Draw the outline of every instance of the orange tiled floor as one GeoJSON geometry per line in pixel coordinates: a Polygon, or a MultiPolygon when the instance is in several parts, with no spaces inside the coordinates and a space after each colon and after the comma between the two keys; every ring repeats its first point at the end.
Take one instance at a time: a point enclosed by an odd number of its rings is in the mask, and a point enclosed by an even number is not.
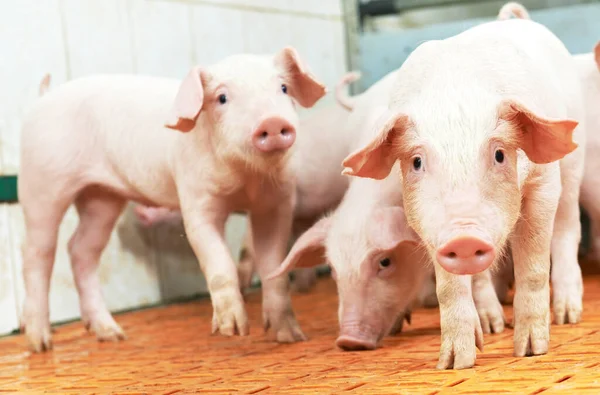
{"type": "MultiPolygon", "coordinates": [[[[198,301],[118,315],[117,319],[128,333],[129,339],[121,344],[97,343],[78,322],[59,327],[55,334],[55,349],[49,353],[35,356],[26,351],[24,337],[15,335],[0,340],[0,392],[76,394],[89,393],[137,394],[232,393],[335,393],[348,391],[361,393],[446,394],[516,393],[521,394],[585,393],[600,394],[600,274],[586,276],[585,314],[583,324],[571,326],[552,327],[551,349],[547,356],[517,359],[512,357],[512,329],[507,329],[503,334],[486,336],[484,353],[479,353],[476,368],[462,371],[438,371],[434,369],[440,347],[438,310],[418,310],[413,315],[413,323],[401,335],[386,339],[382,348],[369,352],[343,352],[333,347],[337,329],[335,285],[330,279],[320,280],[314,294],[293,296],[296,311],[305,333],[311,338],[308,342],[290,345],[278,345],[267,340],[261,330],[259,293],[249,296],[249,314],[253,318],[250,337],[229,339],[209,335],[211,308],[207,300],[198,301]]],[[[507,307],[507,318],[512,319],[512,309],[507,307]]]]}

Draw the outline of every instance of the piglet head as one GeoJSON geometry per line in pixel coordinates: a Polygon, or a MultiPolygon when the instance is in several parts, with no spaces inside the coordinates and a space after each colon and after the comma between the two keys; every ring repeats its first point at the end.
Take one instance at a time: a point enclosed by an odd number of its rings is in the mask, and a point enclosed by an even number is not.
{"type": "Polygon", "coordinates": [[[294,144],[298,122],[294,101],[305,107],[312,107],[325,93],[325,87],[314,78],[293,48],[287,47],[274,56],[241,55],[231,56],[208,68],[196,67],[191,70],[181,84],[169,119],[165,126],[184,132],[196,131],[204,141],[209,141],[212,149],[220,156],[231,157],[255,164],[268,158],[284,156],[294,144]]]}
{"type": "Polygon", "coordinates": [[[505,99],[497,103],[489,114],[468,114],[449,105],[434,109],[411,106],[412,113],[390,111],[379,123],[379,135],[365,147],[347,157],[344,162],[345,174],[380,179],[387,176],[396,160],[401,160],[404,201],[408,222],[428,248],[431,258],[449,272],[456,274],[475,274],[488,268],[501,256],[508,237],[519,217],[521,200],[517,163],[528,160],[537,164],[547,164],[559,160],[578,147],[572,140],[572,133],[578,123],[570,120],[555,120],[541,117],[521,103],[511,99],[505,99]]]}
{"type": "Polygon", "coordinates": [[[347,229],[347,221],[340,217],[323,219],[302,235],[295,243],[276,275],[280,275],[296,267],[306,267],[323,263],[326,256],[338,288],[340,333],[336,343],[343,350],[366,350],[375,349],[383,337],[398,329],[417,294],[426,272],[423,267],[425,252],[419,245],[416,234],[408,227],[403,209],[399,207],[383,207],[374,210],[370,218],[360,224],[361,232],[347,229]]]}

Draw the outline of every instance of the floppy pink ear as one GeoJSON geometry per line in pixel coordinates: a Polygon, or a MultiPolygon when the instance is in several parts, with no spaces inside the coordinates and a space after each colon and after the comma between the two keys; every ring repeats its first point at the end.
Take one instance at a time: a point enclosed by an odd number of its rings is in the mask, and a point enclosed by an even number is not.
{"type": "Polygon", "coordinates": [[[195,127],[197,119],[203,106],[204,92],[203,82],[205,81],[207,73],[197,66],[192,68],[182,82],[176,97],[168,119],[164,126],[183,132],[189,132],[195,127]]]}
{"type": "Polygon", "coordinates": [[[369,241],[379,249],[384,251],[394,249],[403,243],[419,244],[420,240],[416,233],[409,227],[403,207],[394,206],[392,207],[383,207],[375,209],[372,216],[372,220],[369,223],[368,235],[369,241]]]}
{"type": "Polygon", "coordinates": [[[577,127],[578,122],[569,119],[559,120],[546,119],[538,116],[521,104],[513,100],[504,100],[499,107],[499,118],[504,120],[512,124],[520,131],[519,146],[526,154],[531,161],[538,164],[545,164],[559,160],[575,150],[578,146],[572,139],[573,130],[577,127]]]}
{"type": "Polygon", "coordinates": [[[394,144],[399,142],[395,141],[401,139],[408,127],[410,123],[409,117],[404,114],[397,114],[387,118],[382,118],[385,122],[379,122],[377,128],[379,131],[377,137],[365,147],[351,154],[344,160],[342,164],[344,168],[342,174],[366,178],[383,179],[388,175],[397,159],[394,152],[394,144]]]}
{"type": "Polygon", "coordinates": [[[312,107],[316,102],[326,94],[326,87],[316,79],[302,62],[298,53],[293,47],[286,47],[280,53],[275,56],[275,64],[283,69],[286,75],[286,81],[288,88],[289,95],[296,99],[300,105],[306,108],[312,107]]]}
{"type": "Polygon", "coordinates": [[[594,50],[594,55],[596,64],[599,71],[600,71],[600,41],[595,45],[594,50]]]}
{"type": "Polygon", "coordinates": [[[266,279],[271,279],[282,275],[295,268],[316,266],[325,262],[323,260],[325,253],[325,240],[331,225],[331,217],[325,217],[320,220],[298,238],[292,247],[286,258],[277,270],[269,275],[266,279]]]}

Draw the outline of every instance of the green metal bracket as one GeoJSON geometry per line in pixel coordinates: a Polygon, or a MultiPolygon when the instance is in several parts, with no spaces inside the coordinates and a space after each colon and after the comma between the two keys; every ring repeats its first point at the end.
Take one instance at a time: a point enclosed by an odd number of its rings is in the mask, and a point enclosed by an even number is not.
{"type": "Polygon", "coordinates": [[[18,202],[17,185],[17,175],[10,175],[8,176],[0,176],[0,203],[14,203],[18,202]]]}

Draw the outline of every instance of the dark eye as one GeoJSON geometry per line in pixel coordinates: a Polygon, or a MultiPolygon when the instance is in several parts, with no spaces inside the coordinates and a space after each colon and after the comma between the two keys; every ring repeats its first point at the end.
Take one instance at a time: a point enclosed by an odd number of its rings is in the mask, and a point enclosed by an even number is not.
{"type": "Polygon", "coordinates": [[[419,171],[422,167],[422,159],[419,157],[415,157],[413,160],[413,166],[414,170],[419,171]]]}
{"type": "Polygon", "coordinates": [[[218,100],[220,104],[225,104],[227,101],[227,96],[225,94],[221,94],[218,96],[218,100]]]}
{"type": "Polygon", "coordinates": [[[287,94],[287,86],[284,84],[282,84],[281,87],[282,92],[285,94],[287,94]]]}
{"type": "Polygon", "coordinates": [[[504,154],[502,150],[496,150],[495,153],[495,161],[498,163],[503,163],[504,159],[505,159],[504,154]]]}
{"type": "Polygon", "coordinates": [[[380,260],[379,264],[380,268],[388,268],[386,267],[390,266],[391,262],[390,258],[385,258],[381,260],[380,260]]]}

